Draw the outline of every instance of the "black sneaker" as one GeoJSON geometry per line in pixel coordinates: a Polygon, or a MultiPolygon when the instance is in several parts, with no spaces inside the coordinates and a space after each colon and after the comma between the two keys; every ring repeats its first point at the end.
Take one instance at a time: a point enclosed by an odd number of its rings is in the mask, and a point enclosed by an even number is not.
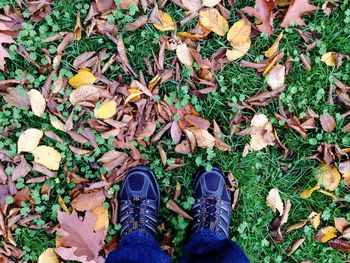
{"type": "Polygon", "coordinates": [[[219,168],[215,167],[209,173],[203,169],[198,171],[194,182],[194,193],[195,203],[192,208],[192,214],[194,218],[192,229],[193,234],[194,233],[204,229],[210,229],[220,234],[225,238],[229,238],[229,232],[230,216],[232,208],[232,193],[226,188],[227,180],[222,171],[219,168]]]}
{"type": "Polygon", "coordinates": [[[155,175],[151,169],[145,166],[138,166],[129,170],[123,183],[120,191],[119,200],[119,221],[122,225],[121,232],[121,238],[122,238],[134,231],[141,230],[146,232],[155,237],[157,237],[157,218],[159,210],[160,198],[159,186],[156,179],[155,175]]]}

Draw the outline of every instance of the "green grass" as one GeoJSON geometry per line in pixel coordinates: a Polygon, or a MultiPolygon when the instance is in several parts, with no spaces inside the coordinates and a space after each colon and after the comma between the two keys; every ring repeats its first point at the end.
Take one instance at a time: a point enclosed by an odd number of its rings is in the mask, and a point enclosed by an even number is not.
{"type": "MultiPolygon", "coordinates": [[[[182,192],[179,202],[187,211],[191,204],[191,194],[192,176],[197,166],[219,164],[225,172],[232,171],[237,179],[241,191],[238,205],[232,216],[231,232],[233,239],[239,243],[248,255],[252,262],[298,262],[309,259],[318,262],[344,262],[350,259],[346,254],[335,251],[326,244],[317,243],[314,239],[316,231],[309,225],[304,228],[285,234],[286,241],[281,244],[272,244],[267,226],[276,216],[266,204],[265,199],[270,189],[276,187],[280,190],[282,199],[291,199],[292,207],[287,225],[306,218],[312,211],[323,212],[321,226],[334,225],[333,216],[350,217],[349,202],[334,203],[329,197],[316,193],[309,199],[301,199],[299,195],[302,190],[315,184],[311,171],[318,165],[316,161],[305,159],[310,155],[315,153],[319,142],[335,143],[345,148],[350,146],[350,135],[341,132],[341,128],[349,121],[349,117],[343,121],[337,116],[344,111],[339,104],[331,105],[327,104],[327,95],[331,75],[350,85],[349,77],[350,63],[346,61],[339,69],[329,68],[319,60],[321,55],[329,51],[333,51],[350,54],[350,9],[348,1],[343,1],[339,10],[334,12],[327,19],[320,9],[306,19],[307,25],[303,30],[317,30],[321,45],[309,51],[313,66],[311,72],[307,72],[298,57],[302,52],[303,42],[298,33],[290,29],[283,30],[285,35],[280,45],[280,49],[284,49],[287,56],[292,56],[295,60],[291,72],[286,79],[286,89],[280,97],[285,109],[300,117],[310,107],[319,114],[328,112],[337,118],[337,129],[328,135],[319,126],[316,130],[308,132],[307,139],[303,140],[297,133],[284,127],[274,117],[273,113],[279,111],[280,105],[277,99],[272,100],[269,106],[264,108],[256,107],[257,112],[265,113],[273,123],[280,139],[292,152],[291,156],[285,157],[280,149],[269,147],[259,152],[251,153],[243,159],[242,152],[245,144],[249,142],[249,137],[229,136],[231,128],[229,122],[236,115],[236,110],[227,106],[227,102],[240,102],[262,90],[267,90],[267,84],[263,77],[258,76],[253,69],[241,68],[238,62],[232,62],[224,66],[216,75],[218,89],[203,99],[190,98],[199,113],[210,121],[215,119],[225,134],[225,141],[232,147],[233,152],[221,152],[217,150],[198,150],[190,156],[185,157],[175,153],[169,137],[165,140],[170,144],[165,149],[169,158],[179,157],[185,159],[185,166],[174,171],[164,171],[155,145],[143,150],[143,156],[150,160],[151,167],[155,170],[161,186],[163,198],[160,221],[164,223],[166,231],[172,231],[173,245],[176,250],[174,259],[176,260],[181,252],[186,233],[185,228],[189,223],[165,209],[165,202],[173,195],[177,180],[182,184],[182,192]],[[300,237],[306,237],[304,244],[290,257],[285,256],[293,242],[300,237]],[[164,193],[166,189],[171,189],[169,194],[164,193]]],[[[73,30],[77,11],[80,8],[83,20],[87,12],[87,0],[68,1],[56,0],[52,5],[54,12],[42,22],[25,25],[17,41],[38,57],[36,61],[40,64],[45,63],[40,48],[45,47],[53,54],[59,42],[40,44],[40,40],[56,32],[73,30]]],[[[123,37],[131,64],[135,72],[146,71],[143,58],[150,57],[152,62],[152,49],[157,54],[159,48],[157,42],[161,36],[170,34],[157,31],[152,25],[147,25],[133,32],[119,32],[123,37]]],[[[20,132],[27,128],[52,129],[47,113],[41,120],[27,111],[8,106],[0,98],[0,131],[15,120],[16,128],[9,138],[1,142],[2,147],[15,153],[17,140],[20,132]]],[[[86,51],[98,51],[106,47],[108,56],[113,55],[117,47],[104,36],[93,35],[89,38],[74,42],[66,48],[61,65],[61,73],[68,77],[74,73],[72,64],[75,57],[86,51]]],[[[76,165],[79,175],[85,175],[90,181],[97,181],[102,170],[86,170],[90,162],[94,161],[103,153],[113,148],[113,143],[105,141],[98,137],[99,151],[87,158],[80,158],[71,153],[67,146],[55,142],[48,138],[42,139],[45,144],[54,146],[62,152],[64,162],[70,170],[76,165]]],[[[42,231],[21,229],[15,232],[15,238],[20,247],[24,248],[25,259],[34,261],[45,248],[54,246],[54,235],[49,236],[42,231]]],[[[42,208],[44,221],[56,220],[57,194],[61,194],[69,203],[69,194],[75,185],[67,185],[64,172],[59,172],[56,180],[51,179],[47,181],[52,187],[52,194],[49,201],[42,199],[36,206],[42,208]]],[[[29,87],[42,87],[48,73],[40,73],[15,52],[15,48],[10,48],[12,60],[6,63],[9,73],[0,72],[0,80],[20,77],[22,70],[30,73],[33,77],[29,87]]],[[[274,35],[270,38],[261,35],[253,39],[251,49],[244,59],[254,61],[262,58],[263,52],[267,50],[281,31],[276,21],[274,35]]],[[[200,43],[202,56],[208,57],[220,47],[230,47],[226,38],[211,34],[206,41],[200,43]]],[[[190,78],[183,67],[181,83],[170,81],[161,86],[161,97],[170,93],[180,96],[186,95],[179,88],[185,85],[190,78]]],[[[170,2],[165,9],[177,22],[186,16],[183,12],[170,2]]],[[[116,62],[105,74],[107,78],[115,79],[119,75],[125,75],[122,69],[116,62]]],[[[140,16],[140,11],[132,17],[125,16],[125,11],[114,14],[123,18],[113,18],[120,28],[126,20],[132,20],[140,16]]],[[[350,200],[350,191],[342,184],[335,194],[350,200]]],[[[231,8],[230,26],[239,19],[235,8],[231,8]]],[[[166,51],[166,65],[176,56],[174,52],[166,51]]],[[[66,118],[70,112],[67,108],[70,104],[66,103],[60,111],[66,118]]],[[[56,131],[66,142],[75,145],[65,133],[56,131]]],[[[254,2],[239,0],[236,7],[241,8],[254,2]]],[[[108,240],[116,233],[117,226],[110,226],[108,240]]],[[[28,185],[34,191],[39,192],[41,184],[28,185]]],[[[177,31],[188,30],[195,23],[191,23],[177,31]]],[[[16,5],[13,0],[5,0],[4,4],[16,5]]],[[[243,111],[244,116],[253,116],[253,112],[243,111]]],[[[67,96],[71,90],[67,90],[61,93],[62,97],[67,96]]],[[[320,6],[324,2],[319,0],[311,2],[320,6]]],[[[133,78],[124,76],[127,83],[133,78]]],[[[36,172],[31,172],[30,176],[38,176],[36,172]]],[[[25,159],[30,160],[31,156],[27,154],[25,159]]],[[[146,81],[152,78],[146,75],[146,81]]],[[[112,188],[111,193],[118,189],[112,188]]]]}

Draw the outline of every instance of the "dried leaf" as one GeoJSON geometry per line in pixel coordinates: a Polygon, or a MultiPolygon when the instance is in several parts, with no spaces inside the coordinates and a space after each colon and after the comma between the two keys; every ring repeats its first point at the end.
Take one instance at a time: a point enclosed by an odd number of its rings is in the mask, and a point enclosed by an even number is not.
{"type": "Polygon", "coordinates": [[[179,44],[181,45],[177,45],[176,50],[176,54],[179,61],[186,66],[190,66],[189,67],[193,65],[194,61],[193,57],[189,49],[186,44],[179,44]]]}
{"type": "Polygon", "coordinates": [[[20,136],[17,143],[17,153],[24,152],[32,152],[38,145],[43,135],[43,132],[39,130],[34,128],[30,128],[23,132],[20,136]]]}
{"type": "Polygon", "coordinates": [[[58,237],[56,242],[61,245],[54,250],[59,256],[65,260],[77,260],[81,262],[86,262],[97,261],[99,252],[103,247],[106,234],[106,230],[101,230],[95,233],[94,229],[96,222],[95,216],[90,212],[86,212],[84,219],[78,217],[76,210],[69,214],[58,211],[58,219],[60,226],[58,230],[58,237]]]}
{"type": "Polygon", "coordinates": [[[105,119],[111,118],[115,115],[117,106],[117,104],[114,100],[108,102],[102,103],[98,108],[97,106],[94,110],[94,114],[96,118],[105,119]]]}
{"type": "Polygon", "coordinates": [[[329,244],[333,249],[347,253],[350,253],[350,242],[342,239],[334,239],[329,241],[329,244]]]}
{"type": "Polygon", "coordinates": [[[284,65],[282,65],[276,64],[278,65],[274,66],[267,76],[268,81],[267,82],[268,84],[271,88],[273,90],[280,88],[281,88],[284,86],[285,76],[285,69],[286,69],[284,65]]]}
{"type": "Polygon", "coordinates": [[[61,159],[61,157],[60,153],[53,148],[49,146],[45,146],[43,145],[35,148],[32,152],[34,157],[34,161],[37,163],[42,165],[47,168],[51,170],[58,170],[61,159]]]}
{"type": "Polygon", "coordinates": [[[97,207],[101,207],[102,205],[105,200],[105,196],[102,191],[96,191],[98,192],[84,193],[80,193],[77,197],[72,200],[71,204],[73,208],[79,211],[89,211],[94,209],[97,207]]]}
{"type": "Polygon", "coordinates": [[[335,227],[340,233],[343,233],[344,230],[350,226],[350,224],[347,220],[347,219],[342,217],[342,218],[335,217],[334,219],[335,227]]]}
{"type": "Polygon", "coordinates": [[[321,116],[320,114],[320,119],[321,125],[324,131],[328,132],[332,132],[336,127],[336,123],[334,119],[331,115],[326,115],[322,114],[321,116]]]}
{"type": "Polygon", "coordinates": [[[62,122],[55,116],[50,115],[50,122],[53,127],[59,130],[64,131],[65,131],[63,122],[62,122]]]}
{"type": "Polygon", "coordinates": [[[53,248],[48,248],[39,256],[38,263],[60,263],[59,259],[53,248]]]}
{"type": "Polygon", "coordinates": [[[6,50],[2,45],[5,44],[12,44],[16,43],[10,35],[5,35],[7,34],[0,33],[0,70],[5,71],[5,62],[6,64],[5,58],[9,58],[10,56],[8,52],[6,50]]]}
{"type": "Polygon", "coordinates": [[[320,242],[325,243],[331,239],[335,238],[337,235],[337,231],[335,227],[331,226],[326,226],[328,227],[321,228],[318,232],[315,238],[316,241],[320,242]]]}
{"type": "Polygon", "coordinates": [[[302,198],[309,198],[315,190],[321,189],[320,188],[320,184],[318,183],[313,187],[311,187],[304,190],[300,195],[302,198]]]}
{"type": "Polygon", "coordinates": [[[74,88],[79,88],[85,85],[89,85],[93,84],[96,80],[96,77],[91,73],[90,69],[86,68],[82,68],[84,69],[80,69],[76,75],[69,79],[69,84],[74,88]]]}
{"type": "Polygon", "coordinates": [[[204,129],[200,129],[192,127],[190,128],[185,129],[189,131],[195,136],[195,137],[198,147],[203,148],[210,148],[215,146],[215,144],[216,140],[214,136],[211,135],[208,131],[204,129]]]}
{"type": "Polygon", "coordinates": [[[272,46],[265,52],[265,56],[268,58],[270,58],[275,57],[278,53],[279,48],[279,44],[281,40],[283,37],[283,33],[282,31],[276,39],[272,46]]]}
{"type": "Polygon", "coordinates": [[[77,105],[83,102],[95,102],[99,100],[100,94],[99,90],[94,86],[92,85],[86,85],[82,86],[77,89],[73,90],[71,94],[70,95],[69,99],[73,106],[77,105]]]}
{"type": "Polygon", "coordinates": [[[290,250],[287,255],[287,256],[291,256],[302,244],[305,240],[305,238],[300,238],[296,240],[293,244],[290,250]]]}
{"type": "Polygon", "coordinates": [[[245,19],[241,19],[233,24],[231,28],[229,30],[227,34],[227,39],[230,43],[232,47],[238,46],[244,43],[248,42],[248,40],[250,40],[251,29],[251,25],[247,23],[245,19]]]}
{"type": "Polygon", "coordinates": [[[263,114],[255,114],[251,122],[251,128],[250,126],[251,131],[250,135],[251,135],[250,145],[251,147],[254,151],[258,151],[268,146],[269,145],[274,145],[275,136],[273,132],[272,124],[268,121],[267,117],[263,114]]]}
{"type": "Polygon", "coordinates": [[[305,226],[308,221],[307,220],[304,220],[300,221],[294,224],[287,227],[286,229],[286,233],[287,233],[293,230],[299,229],[305,226]]]}
{"type": "Polygon", "coordinates": [[[164,12],[160,10],[158,10],[158,13],[161,20],[161,23],[153,23],[153,26],[160,31],[170,31],[175,30],[175,24],[173,20],[168,13],[164,12]]]}
{"type": "Polygon", "coordinates": [[[217,34],[221,36],[225,35],[229,28],[227,20],[221,15],[217,9],[213,8],[204,8],[206,9],[202,9],[199,13],[199,20],[201,24],[202,25],[206,28],[217,34]]]}
{"type": "Polygon", "coordinates": [[[321,220],[321,217],[322,213],[318,213],[312,212],[308,217],[308,219],[314,228],[315,229],[317,229],[320,224],[321,220]]]}
{"type": "Polygon", "coordinates": [[[148,16],[147,15],[143,15],[143,16],[138,17],[134,22],[125,24],[123,28],[123,30],[130,31],[136,30],[137,29],[141,27],[146,24],[148,20],[148,16]]]}
{"type": "Polygon", "coordinates": [[[22,154],[20,164],[17,165],[14,169],[12,173],[12,181],[15,181],[20,178],[24,178],[29,172],[31,169],[31,168],[25,159],[23,155],[22,154]]]}
{"type": "Polygon", "coordinates": [[[321,61],[324,62],[327,66],[334,67],[336,66],[335,52],[328,52],[323,55],[322,54],[321,61]]]}
{"type": "Polygon", "coordinates": [[[100,230],[104,229],[108,229],[109,223],[108,213],[108,209],[107,209],[102,206],[94,208],[91,212],[96,218],[96,222],[94,227],[94,231],[97,232],[100,230]]]}
{"type": "Polygon", "coordinates": [[[337,188],[339,184],[341,177],[337,169],[333,164],[329,165],[325,164],[323,164],[318,167],[314,173],[314,175],[319,184],[323,187],[330,191],[335,191],[337,188]]]}
{"type": "Polygon", "coordinates": [[[203,0],[203,6],[209,7],[213,7],[220,3],[222,1],[220,0],[203,0]]]}
{"type": "Polygon", "coordinates": [[[286,14],[281,24],[281,27],[286,27],[290,26],[291,23],[296,23],[301,26],[305,25],[305,23],[301,17],[303,13],[307,12],[311,12],[317,9],[318,8],[314,5],[308,3],[308,0],[293,0],[290,5],[286,14]]]}
{"type": "Polygon", "coordinates": [[[43,96],[39,91],[35,89],[31,89],[28,93],[30,100],[31,107],[33,114],[40,117],[45,111],[46,106],[46,102],[44,97],[43,96]]]}
{"type": "Polygon", "coordinates": [[[58,194],[58,203],[63,210],[64,211],[67,213],[71,213],[70,212],[64,200],[61,196],[61,195],[58,194]]]}
{"type": "Polygon", "coordinates": [[[177,214],[182,216],[184,218],[189,220],[193,220],[193,218],[185,212],[182,208],[178,206],[176,202],[170,199],[169,200],[166,204],[166,207],[170,210],[177,214]]]}
{"type": "Polygon", "coordinates": [[[251,41],[249,38],[248,41],[236,46],[233,46],[234,49],[232,50],[227,49],[226,52],[226,56],[229,61],[233,61],[238,59],[242,57],[249,51],[251,45],[251,41]]]}
{"type": "Polygon", "coordinates": [[[163,166],[165,166],[167,162],[167,156],[163,148],[159,145],[157,145],[157,147],[158,151],[159,151],[163,166]]]}
{"type": "Polygon", "coordinates": [[[275,213],[277,209],[278,210],[281,216],[283,214],[284,210],[284,205],[281,198],[279,194],[279,190],[276,188],[274,188],[270,190],[268,195],[266,198],[267,205],[268,205],[275,213]]]}

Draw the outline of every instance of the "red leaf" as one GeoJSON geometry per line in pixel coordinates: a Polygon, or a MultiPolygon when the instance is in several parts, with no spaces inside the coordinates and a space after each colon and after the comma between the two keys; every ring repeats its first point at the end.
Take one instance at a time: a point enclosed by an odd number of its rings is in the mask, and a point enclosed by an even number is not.
{"type": "Polygon", "coordinates": [[[320,115],[320,119],[321,125],[324,131],[328,132],[332,132],[335,128],[336,127],[336,123],[333,117],[329,115],[322,115],[324,114],[320,115]]]}
{"type": "Polygon", "coordinates": [[[301,17],[302,14],[306,12],[310,12],[316,10],[317,8],[316,6],[308,3],[308,0],[293,0],[290,5],[286,14],[281,24],[281,27],[287,27],[292,23],[296,23],[299,25],[305,25],[305,23],[301,17]]]}
{"type": "Polygon", "coordinates": [[[210,126],[210,122],[207,120],[195,115],[190,114],[186,114],[188,115],[185,115],[184,119],[193,126],[200,129],[208,129],[210,126]]]}

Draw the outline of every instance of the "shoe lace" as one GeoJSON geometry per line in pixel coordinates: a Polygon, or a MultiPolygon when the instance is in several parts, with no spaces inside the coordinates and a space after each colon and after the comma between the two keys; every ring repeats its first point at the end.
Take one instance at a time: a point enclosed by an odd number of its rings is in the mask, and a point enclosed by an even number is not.
{"type": "Polygon", "coordinates": [[[200,228],[203,229],[210,229],[214,230],[217,229],[220,217],[221,210],[220,205],[222,204],[221,200],[212,195],[208,195],[201,198],[201,209],[200,228]]]}
{"type": "Polygon", "coordinates": [[[135,230],[145,230],[145,217],[146,205],[146,201],[144,198],[136,197],[132,197],[134,198],[128,200],[128,217],[127,222],[129,226],[127,230],[128,234],[129,233],[135,230]]]}

